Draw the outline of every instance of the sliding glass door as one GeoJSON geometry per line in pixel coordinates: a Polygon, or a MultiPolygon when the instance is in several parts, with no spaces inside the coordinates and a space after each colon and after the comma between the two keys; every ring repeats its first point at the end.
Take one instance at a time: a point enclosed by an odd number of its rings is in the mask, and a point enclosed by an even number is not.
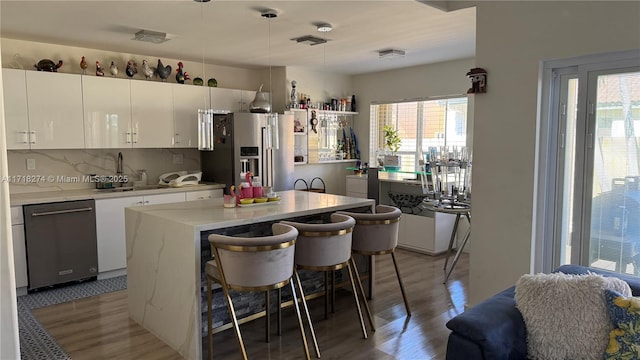
{"type": "Polygon", "coordinates": [[[592,208],[585,215],[587,221],[583,225],[583,231],[589,234],[589,248],[584,250],[582,256],[591,266],[612,270],[619,272],[640,274],[640,146],[640,72],[623,70],[616,72],[591,72],[588,77],[588,90],[587,109],[589,128],[594,130],[588,133],[588,147],[592,150],[587,153],[588,167],[586,177],[588,186],[585,195],[589,200],[592,208]]]}
{"type": "Polygon", "coordinates": [[[625,273],[640,275],[640,68],[634,67],[598,70],[575,67],[557,71],[556,84],[558,99],[556,107],[558,123],[557,152],[555,220],[553,262],[555,266],[567,263],[580,264],[625,273]]]}

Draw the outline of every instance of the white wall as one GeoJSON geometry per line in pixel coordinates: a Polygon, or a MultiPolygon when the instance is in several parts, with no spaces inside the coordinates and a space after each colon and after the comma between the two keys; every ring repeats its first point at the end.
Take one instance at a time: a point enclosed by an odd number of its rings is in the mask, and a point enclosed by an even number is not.
{"type": "Polygon", "coordinates": [[[523,274],[531,272],[534,168],[540,61],[566,58],[584,55],[640,48],[640,2],[602,2],[580,1],[556,2],[477,2],[476,65],[488,71],[487,93],[475,95],[474,163],[473,178],[473,240],[471,244],[469,305],[473,305],[511,285],[523,274]]]}
{"type": "MultiPolygon", "coordinates": [[[[20,359],[15,281],[12,236],[9,203],[9,187],[7,181],[0,181],[0,294],[0,318],[2,322],[0,333],[0,359],[20,359]]],[[[4,109],[2,85],[2,75],[0,71],[0,178],[8,176],[6,149],[6,141],[4,119],[4,109]]],[[[3,64],[0,58],[0,69],[3,64]]],[[[0,43],[0,52],[2,47],[0,43]]]]}
{"type": "MultiPolygon", "coordinates": [[[[364,157],[368,157],[369,141],[369,107],[372,102],[389,101],[436,96],[459,94],[466,94],[471,83],[465,75],[471,68],[475,67],[475,60],[471,58],[432,64],[424,65],[400,69],[354,76],[354,86],[359,114],[355,129],[358,136],[359,148],[364,157]]],[[[364,160],[371,163],[368,158],[364,160]]]]}

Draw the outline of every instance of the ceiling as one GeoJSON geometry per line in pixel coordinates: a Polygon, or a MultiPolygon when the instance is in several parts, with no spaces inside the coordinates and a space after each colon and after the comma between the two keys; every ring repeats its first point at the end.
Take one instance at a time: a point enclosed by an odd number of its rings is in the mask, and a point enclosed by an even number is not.
{"type": "Polygon", "coordinates": [[[471,57],[475,55],[475,8],[468,8],[447,12],[415,0],[395,0],[387,1],[365,0],[350,1],[324,0],[271,1],[215,0],[205,3],[188,0],[167,1],[163,0],[111,1],[89,0],[57,1],[1,0],[0,5],[0,37],[57,44],[201,62],[204,58],[205,63],[252,68],[275,66],[305,66],[343,74],[358,74],[471,57]],[[165,32],[170,40],[160,45],[132,40],[134,33],[142,29],[165,32]],[[326,44],[311,46],[290,40],[305,35],[325,37],[329,40],[326,44]],[[390,48],[404,50],[407,55],[393,60],[378,59],[378,51],[390,48]],[[333,31],[326,33],[317,32],[315,24],[320,22],[331,23],[333,31]],[[265,8],[278,11],[278,17],[269,20],[260,15],[265,8]]]}

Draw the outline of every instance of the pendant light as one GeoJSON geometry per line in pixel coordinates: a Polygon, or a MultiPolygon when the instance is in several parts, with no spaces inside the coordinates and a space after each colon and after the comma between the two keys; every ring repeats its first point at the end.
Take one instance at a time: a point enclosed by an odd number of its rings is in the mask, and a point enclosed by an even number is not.
{"type": "MultiPolygon", "coordinates": [[[[198,109],[198,150],[205,151],[213,151],[215,142],[213,118],[214,111],[210,108],[207,108],[207,102],[205,97],[203,100],[203,109],[198,109]]],[[[205,45],[205,33],[206,35],[204,16],[204,3],[210,0],[193,0],[200,3],[200,13],[202,30],[200,33],[202,37],[201,41],[202,71],[202,79],[206,79],[205,68],[205,57],[204,53],[205,45]]]]}
{"type": "Polygon", "coordinates": [[[273,108],[272,99],[273,95],[272,84],[272,70],[271,47],[271,19],[276,18],[278,15],[277,11],[272,9],[264,9],[260,15],[268,20],[268,47],[269,69],[269,112],[267,115],[267,122],[266,127],[267,137],[266,141],[267,141],[266,147],[269,149],[279,149],[279,137],[278,114],[273,112],[273,108]]]}

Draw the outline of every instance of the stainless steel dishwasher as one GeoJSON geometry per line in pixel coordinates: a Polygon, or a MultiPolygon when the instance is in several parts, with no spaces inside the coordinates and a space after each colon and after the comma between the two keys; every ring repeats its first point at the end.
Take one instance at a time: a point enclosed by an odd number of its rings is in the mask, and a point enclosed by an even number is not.
{"type": "Polygon", "coordinates": [[[25,235],[29,282],[28,290],[74,281],[96,278],[98,270],[95,211],[95,200],[76,201],[29,205],[23,206],[25,223],[25,235]]]}

